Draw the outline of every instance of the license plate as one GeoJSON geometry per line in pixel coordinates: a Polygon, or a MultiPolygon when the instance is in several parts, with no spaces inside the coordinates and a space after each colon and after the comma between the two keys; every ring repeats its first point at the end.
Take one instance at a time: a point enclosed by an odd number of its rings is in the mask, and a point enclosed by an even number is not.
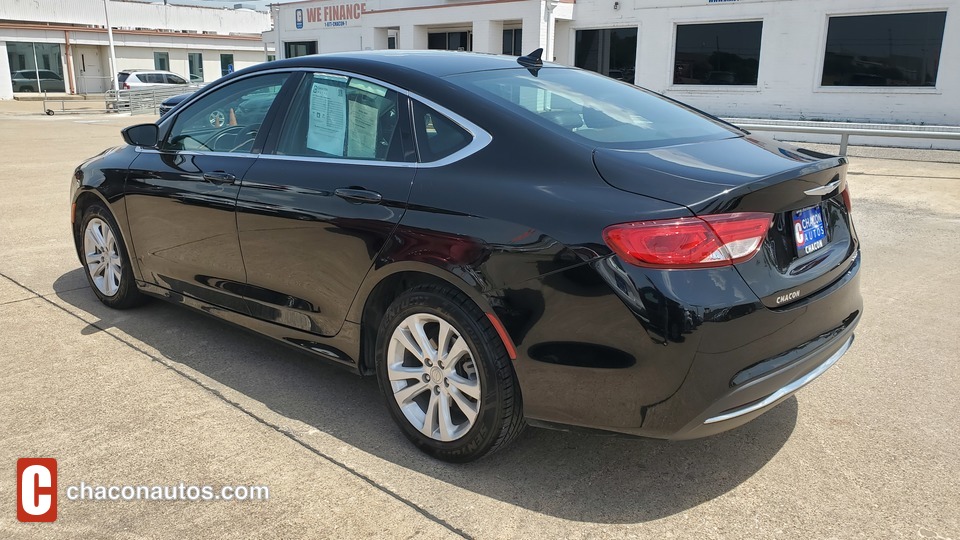
{"type": "Polygon", "coordinates": [[[795,242],[797,246],[797,252],[800,257],[810,254],[822,248],[827,242],[825,226],[823,220],[822,211],[820,206],[814,206],[794,211],[793,210],[792,215],[795,242]]]}

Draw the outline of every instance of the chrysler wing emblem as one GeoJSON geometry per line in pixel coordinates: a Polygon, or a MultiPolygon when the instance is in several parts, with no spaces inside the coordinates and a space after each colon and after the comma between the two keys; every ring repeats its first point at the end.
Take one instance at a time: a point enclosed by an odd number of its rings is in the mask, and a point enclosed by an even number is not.
{"type": "Polygon", "coordinates": [[[825,195],[835,190],[840,186],[841,182],[840,179],[822,186],[803,191],[805,194],[813,196],[820,195],[825,195]]]}

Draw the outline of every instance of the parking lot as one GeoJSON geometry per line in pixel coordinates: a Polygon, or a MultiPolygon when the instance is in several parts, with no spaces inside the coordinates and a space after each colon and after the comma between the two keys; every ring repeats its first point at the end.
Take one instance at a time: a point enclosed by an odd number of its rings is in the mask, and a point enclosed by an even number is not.
{"type": "Polygon", "coordinates": [[[476,463],[458,466],[430,460],[410,445],[391,421],[372,378],[365,379],[194,312],[158,301],[131,311],[110,311],[90,292],[70,239],[68,190],[71,171],[83,159],[121,142],[119,128],[156,117],[40,115],[39,105],[5,104],[0,109],[0,141],[4,166],[0,204],[0,392],[0,478],[0,537],[239,538],[243,537],[706,538],[960,538],[960,326],[954,305],[960,292],[960,165],[956,152],[853,149],[849,174],[855,222],[863,245],[864,315],[852,350],[824,376],[753,423],[713,438],[677,443],[529,429],[512,447],[476,463]],[[98,485],[268,485],[267,501],[68,501],[62,490],[80,482],[98,485]],[[55,457],[59,467],[59,513],[56,523],[18,523],[13,509],[16,459],[20,457],[55,457]]]}

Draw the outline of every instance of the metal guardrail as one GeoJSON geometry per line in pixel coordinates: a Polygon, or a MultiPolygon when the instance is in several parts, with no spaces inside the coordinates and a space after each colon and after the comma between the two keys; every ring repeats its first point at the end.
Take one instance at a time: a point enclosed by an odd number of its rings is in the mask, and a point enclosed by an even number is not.
{"type": "Polygon", "coordinates": [[[115,91],[111,90],[99,95],[86,95],[84,99],[51,99],[44,93],[43,106],[44,112],[48,115],[61,114],[70,114],[122,112],[133,114],[157,114],[161,102],[171,97],[198,90],[199,85],[178,85],[176,86],[167,86],[147,87],[115,91]],[[92,108],[88,105],[102,101],[104,107],[92,108]]]}
{"type": "Polygon", "coordinates": [[[160,105],[165,99],[178,95],[195,91],[200,88],[197,84],[184,86],[178,85],[176,86],[162,86],[148,87],[106,92],[105,97],[108,108],[112,107],[116,112],[128,112],[132,114],[156,114],[160,105]]]}
{"type": "Polygon", "coordinates": [[[836,123],[824,123],[824,125],[815,125],[811,122],[803,123],[806,125],[792,124],[766,123],[744,123],[734,120],[730,121],[737,126],[748,131],[765,131],[789,133],[840,135],[840,155],[846,155],[850,136],[861,136],[950,140],[960,140],[960,128],[955,128],[944,126],[924,129],[919,126],[849,127],[840,126],[836,123]]]}

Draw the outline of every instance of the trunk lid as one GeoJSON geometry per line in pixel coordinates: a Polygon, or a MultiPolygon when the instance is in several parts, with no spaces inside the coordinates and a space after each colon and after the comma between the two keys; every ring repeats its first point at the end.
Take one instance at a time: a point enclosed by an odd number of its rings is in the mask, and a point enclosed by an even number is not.
{"type": "Polygon", "coordinates": [[[623,150],[599,148],[594,151],[594,162],[602,178],[615,188],[685,206],[696,215],[742,212],[766,212],[774,214],[773,223],[760,251],[755,257],[736,266],[742,277],[767,307],[778,308],[795,303],[827,286],[845,273],[858,253],[858,241],[849,215],[840,193],[846,188],[846,158],[822,154],[748,136],[645,150],[623,150]],[[822,219],[824,238],[823,246],[808,253],[796,241],[794,213],[806,209],[807,213],[797,217],[822,219]]]}

